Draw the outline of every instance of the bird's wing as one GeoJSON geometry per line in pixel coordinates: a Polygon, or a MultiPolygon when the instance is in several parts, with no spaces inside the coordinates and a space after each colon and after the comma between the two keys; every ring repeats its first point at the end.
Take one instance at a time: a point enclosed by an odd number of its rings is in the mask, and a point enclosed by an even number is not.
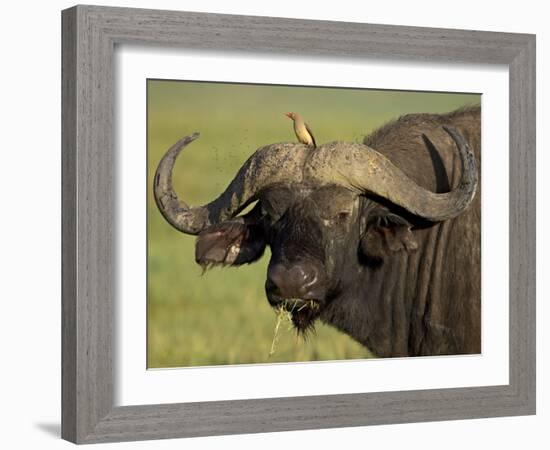
{"type": "Polygon", "coordinates": [[[315,138],[311,129],[307,123],[305,123],[305,125],[306,129],[311,137],[311,138],[313,142],[313,147],[315,148],[317,147],[316,143],[315,138]]]}

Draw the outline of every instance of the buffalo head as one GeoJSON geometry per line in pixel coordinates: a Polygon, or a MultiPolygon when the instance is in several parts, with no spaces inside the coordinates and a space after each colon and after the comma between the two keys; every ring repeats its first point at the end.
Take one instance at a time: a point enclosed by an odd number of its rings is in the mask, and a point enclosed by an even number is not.
{"type": "Polygon", "coordinates": [[[204,268],[215,265],[239,265],[253,262],[261,257],[266,246],[270,246],[272,254],[267,273],[266,294],[271,305],[291,311],[294,324],[299,331],[307,330],[331,302],[347,289],[353,289],[354,284],[349,281],[365,270],[376,270],[389,252],[414,251],[416,244],[411,228],[410,216],[432,223],[454,218],[467,208],[475,194],[477,183],[477,170],[474,156],[466,141],[454,128],[444,127],[455,143],[461,158],[462,176],[457,187],[448,193],[434,193],[419,186],[383,155],[363,144],[334,142],[313,149],[304,145],[287,143],[269,145],[259,149],[245,162],[227,188],[218,198],[203,206],[189,207],[177,197],[172,185],[172,170],[176,159],[182,149],[198,137],[197,133],[182,139],[169,149],[160,162],[154,178],[154,195],[159,209],[168,222],[182,232],[198,236],[196,247],[196,261],[204,268]],[[253,209],[245,215],[238,214],[255,201],[253,209]]]}

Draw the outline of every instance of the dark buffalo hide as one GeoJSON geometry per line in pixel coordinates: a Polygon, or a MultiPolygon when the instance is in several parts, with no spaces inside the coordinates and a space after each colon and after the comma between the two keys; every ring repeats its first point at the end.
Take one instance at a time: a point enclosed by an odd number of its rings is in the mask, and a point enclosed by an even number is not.
{"type": "MultiPolygon", "coordinates": [[[[479,353],[481,345],[480,280],[480,183],[473,198],[459,214],[447,220],[434,221],[418,215],[404,203],[400,206],[388,199],[401,198],[383,192],[358,191],[351,182],[342,183],[340,169],[334,171],[334,181],[314,182],[301,175],[309,160],[324,151],[348,151],[345,143],[330,143],[311,149],[297,144],[289,150],[290,143],[258,150],[264,164],[260,165],[258,159],[247,164],[273,181],[255,189],[254,194],[245,196],[253,171],[242,169],[236,177],[237,188],[226,192],[205,209],[190,210],[185,206],[169,206],[174,197],[169,178],[156,177],[157,203],[167,220],[182,231],[198,235],[195,260],[204,267],[252,263],[261,257],[266,246],[270,246],[272,254],[266,279],[266,295],[273,307],[290,310],[298,332],[307,332],[320,320],[346,333],[381,357],[479,353]],[[270,160],[274,153],[284,151],[289,159],[284,165],[292,175],[287,180],[276,170],[285,171],[270,160]],[[257,201],[252,211],[242,217],[233,213],[252,201],[257,201]]],[[[364,139],[364,144],[383,155],[419,186],[435,193],[444,193],[456,188],[462,176],[461,159],[455,141],[443,127],[453,128],[464,138],[475,155],[478,173],[480,165],[480,108],[468,108],[444,115],[416,114],[404,116],[378,129],[364,139]]],[[[378,166],[372,166],[363,176],[376,173],[382,182],[386,181],[378,166]]],[[[341,167],[354,171],[354,161],[344,158],[341,167]]],[[[348,144],[355,151],[363,151],[355,144],[348,144]]]]}

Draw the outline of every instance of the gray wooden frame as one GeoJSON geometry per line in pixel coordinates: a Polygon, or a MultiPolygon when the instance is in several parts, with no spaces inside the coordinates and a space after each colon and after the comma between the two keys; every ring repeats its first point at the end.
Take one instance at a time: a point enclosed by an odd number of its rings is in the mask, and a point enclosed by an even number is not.
{"type": "Polygon", "coordinates": [[[535,414],[535,35],[272,18],[87,6],[76,6],[62,12],[62,176],[63,235],[62,256],[62,438],[78,443],[85,443],[262,432],[531,414],[535,414]],[[113,258],[115,199],[114,195],[113,92],[113,52],[119,43],[264,53],[318,55],[327,57],[386,58],[422,61],[503,64],[509,67],[510,95],[510,324],[510,384],[499,386],[247,400],[114,407],[113,399],[113,331],[115,266],[113,258]]]}

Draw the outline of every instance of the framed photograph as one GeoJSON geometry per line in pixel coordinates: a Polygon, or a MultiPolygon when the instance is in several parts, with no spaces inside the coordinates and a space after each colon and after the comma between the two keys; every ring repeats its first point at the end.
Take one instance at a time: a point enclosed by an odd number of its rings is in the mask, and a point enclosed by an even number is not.
{"type": "Polygon", "coordinates": [[[62,12],[63,144],[63,204],[62,437],[75,443],[90,443],[308,429],[535,414],[535,43],[534,35],[87,6],[76,6],[62,12]]]}

